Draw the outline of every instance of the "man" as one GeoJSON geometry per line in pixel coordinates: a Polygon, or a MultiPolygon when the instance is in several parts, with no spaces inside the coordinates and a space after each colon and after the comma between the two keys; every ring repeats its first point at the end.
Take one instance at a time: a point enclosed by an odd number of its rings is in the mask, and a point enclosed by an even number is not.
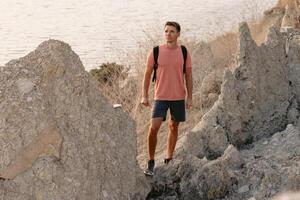
{"type": "MultiPolygon", "coordinates": [[[[153,176],[155,163],[154,158],[157,141],[157,134],[163,121],[165,121],[168,109],[170,109],[171,117],[169,124],[169,131],[167,145],[167,154],[164,162],[167,163],[173,158],[173,153],[176,145],[178,134],[178,129],[180,122],[185,122],[185,108],[190,109],[192,105],[192,77],[191,58],[189,53],[187,51],[187,55],[185,69],[185,74],[183,68],[184,60],[181,46],[178,45],[177,40],[180,35],[180,25],[176,22],[166,22],[164,32],[166,43],[159,46],[159,51],[157,63],[158,63],[156,76],[154,100],[155,100],[154,106],[152,112],[152,117],[148,134],[148,151],[149,155],[148,166],[144,172],[146,175],[153,176]]],[[[153,51],[151,51],[147,59],[147,65],[144,76],[143,83],[143,90],[141,103],[145,106],[150,106],[149,101],[148,94],[151,77],[152,72],[154,68],[154,58],[153,51]]]]}

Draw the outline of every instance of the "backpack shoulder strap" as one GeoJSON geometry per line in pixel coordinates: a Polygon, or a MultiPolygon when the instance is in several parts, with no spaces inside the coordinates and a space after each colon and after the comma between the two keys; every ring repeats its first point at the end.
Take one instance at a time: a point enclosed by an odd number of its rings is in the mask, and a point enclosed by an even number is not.
{"type": "Polygon", "coordinates": [[[158,65],[158,60],[159,50],[159,46],[155,46],[153,49],[154,63],[153,68],[154,72],[153,75],[152,82],[155,82],[156,78],[156,72],[158,65]]]}
{"type": "Polygon", "coordinates": [[[154,64],[158,64],[158,58],[159,50],[159,46],[155,46],[153,49],[154,60],[154,64]]]}
{"type": "Polygon", "coordinates": [[[184,60],[183,69],[183,73],[185,73],[186,69],[186,64],[187,54],[187,50],[185,46],[181,45],[181,48],[184,60]]]}

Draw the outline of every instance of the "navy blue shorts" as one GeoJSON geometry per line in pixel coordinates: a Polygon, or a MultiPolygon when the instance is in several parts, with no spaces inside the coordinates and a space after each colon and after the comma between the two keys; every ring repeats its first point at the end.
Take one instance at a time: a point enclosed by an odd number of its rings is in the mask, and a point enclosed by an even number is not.
{"type": "Polygon", "coordinates": [[[162,117],[164,122],[166,119],[168,109],[170,109],[171,118],[173,121],[180,122],[184,122],[185,120],[185,100],[166,101],[167,100],[155,100],[154,105],[152,112],[152,118],[155,118],[162,117]]]}

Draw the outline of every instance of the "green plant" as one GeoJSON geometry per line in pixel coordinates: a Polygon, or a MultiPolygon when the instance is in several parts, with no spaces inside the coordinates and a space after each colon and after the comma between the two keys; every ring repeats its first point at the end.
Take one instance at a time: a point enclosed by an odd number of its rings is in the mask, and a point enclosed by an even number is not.
{"type": "Polygon", "coordinates": [[[106,84],[110,86],[114,85],[112,84],[120,80],[124,80],[126,78],[127,74],[127,73],[124,66],[116,63],[115,62],[111,63],[107,62],[100,65],[99,68],[94,69],[90,70],[90,74],[96,78],[101,84],[106,84]]]}

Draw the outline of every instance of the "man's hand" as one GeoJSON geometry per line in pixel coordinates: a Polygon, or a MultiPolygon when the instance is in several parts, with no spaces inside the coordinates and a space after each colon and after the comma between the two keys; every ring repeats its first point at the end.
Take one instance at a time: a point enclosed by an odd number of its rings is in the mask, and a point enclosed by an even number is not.
{"type": "Polygon", "coordinates": [[[149,103],[148,97],[142,97],[141,104],[147,107],[151,105],[149,103]]]}
{"type": "Polygon", "coordinates": [[[192,107],[192,98],[187,98],[186,101],[186,108],[189,109],[192,107]]]}

